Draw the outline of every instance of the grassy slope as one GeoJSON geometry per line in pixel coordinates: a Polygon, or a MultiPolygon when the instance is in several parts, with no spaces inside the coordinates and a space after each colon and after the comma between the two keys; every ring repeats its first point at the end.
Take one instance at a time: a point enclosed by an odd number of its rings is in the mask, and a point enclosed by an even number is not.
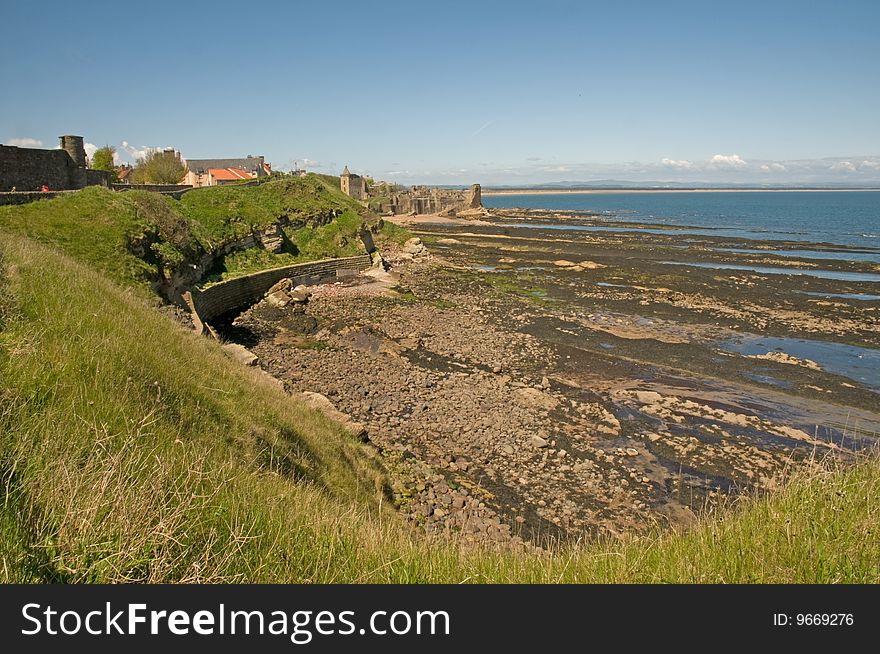
{"type": "MultiPolygon", "coordinates": [[[[337,220],[323,227],[292,230],[288,234],[295,251],[276,255],[256,249],[232,253],[219,268],[224,278],[270,267],[334,256],[350,256],[361,251],[355,233],[366,215],[362,206],[344,194],[323,176],[310,175],[303,178],[282,178],[251,187],[231,186],[197,189],[186,194],[178,201],[152,193],[137,191],[118,193],[95,187],[54,199],[18,206],[0,207],[0,228],[25,234],[40,241],[53,244],[80,260],[86,261],[118,282],[147,288],[146,280],[156,278],[163,267],[167,271],[185,256],[211,250],[223,242],[266,227],[284,215],[294,218],[334,209],[342,212],[337,220]],[[152,255],[144,260],[130,253],[129,243],[139,240],[145,233],[153,235],[152,255]]],[[[385,230],[389,238],[400,239],[390,223],[385,230]]]]}
{"type": "MultiPolygon", "coordinates": [[[[149,265],[126,253],[124,243],[130,232],[174,220],[180,211],[173,202],[150,194],[112,194],[89,188],[71,197],[0,211],[0,249],[6,253],[9,283],[0,280],[0,581],[294,581],[335,582],[583,581],[880,582],[877,528],[880,466],[873,460],[847,471],[797,479],[775,497],[753,502],[687,532],[625,542],[600,542],[542,557],[480,553],[463,554],[413,538],[392,512],[382,510],[383,470],[369,451],[265,382],[259,372],[228,361],[215,344],[180,330],[148,307],[146,285],[135,282],[149,265]]],[[[240,220],[221,222],[236,194],[222,188],[227,204],[209,224],[203,203],[189,208],[205,230],[235,229],[240,220]]],[[[241,221],[259,221],[258,208],[241,208],[241,221]]],[[[331,192],[333,183],[318,179],[331,192]]]]}

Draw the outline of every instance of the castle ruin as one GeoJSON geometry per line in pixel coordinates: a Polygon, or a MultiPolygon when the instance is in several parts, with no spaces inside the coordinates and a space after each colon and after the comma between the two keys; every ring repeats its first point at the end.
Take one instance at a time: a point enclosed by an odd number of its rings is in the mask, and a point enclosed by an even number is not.
{"type": "MultiPolygon", "coordinates": [[[[413,186],[408,189],[397,185],[389,185],[381,181],[373,188],[378,190],[377,207],[381,213],[398,215],[407,214],[456,214],[469,211],[477,213],[483,210],[481,199],[481,186],[475,183],[467,189],[448,189],[421,185],[413,186]]],[[[370,200],[370,193],[364,177],[351,173],[346,165],[340,177],[340,188],[345,194],[358,200],[370,200]]],[[[375,208],[372,202],[370,206],[375,208]]]]}
{"type": "Polygon", "coordinates": [[[94,185],[109,186],[110,177],[108,172],[88,169],[83,136],[64,135],[60,137],[60,149],[47,149],[25,148],[14,146],[0,145],[0,192],[17,191],[40,191],[44,185],[51,191],[68,190],[75,190],[94,185]]]}
{"type": "Polygon", "coordinates": [[[414,186],[407,190],[391,194],[389,200],[381,204],[380,210],[385,213],[392,213],[397,215],[414,213],[419,214],[455,214],[471,210],[482,210],[481,185],[474,184],[465,190],[420,186],[414,186]]]}

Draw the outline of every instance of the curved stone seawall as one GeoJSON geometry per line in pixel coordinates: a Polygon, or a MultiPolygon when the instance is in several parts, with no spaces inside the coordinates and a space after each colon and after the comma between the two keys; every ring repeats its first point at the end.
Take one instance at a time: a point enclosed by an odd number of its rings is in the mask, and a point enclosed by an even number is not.
{"type": "Polygon", "coordinates": [[[290,278],[297,284],[314,284],[335,277],[339,270],[354,270],[359,271],[369,268],[372,262],[369,254],[364,254],[346,258],[328,259],[271,269],[236,278],[210,286],[203,290],[193,289],[187,292],[183,296],[190,309],[194,326],[197,331],[204,333],[208,332],[207,323],[226,312],[253,304],[260,300],[269,288],[281,279],[290,278]]]}

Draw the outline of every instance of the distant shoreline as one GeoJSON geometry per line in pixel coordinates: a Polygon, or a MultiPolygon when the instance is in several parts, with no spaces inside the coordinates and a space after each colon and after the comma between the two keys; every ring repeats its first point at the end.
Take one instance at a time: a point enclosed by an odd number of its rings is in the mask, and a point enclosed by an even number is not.
{"type": "Polygon", "coordinates": [[[483,188],[481,194],[485,196],[547,195],[564,194],[614,194],[637,193],[687,193],[752,192],[879,192],[880,188],[692,188],[670,189],[660,188],[604,189],[600,188],[592,189],[552,189],[548,188],[526,189],[501,189],[483,188]]]}

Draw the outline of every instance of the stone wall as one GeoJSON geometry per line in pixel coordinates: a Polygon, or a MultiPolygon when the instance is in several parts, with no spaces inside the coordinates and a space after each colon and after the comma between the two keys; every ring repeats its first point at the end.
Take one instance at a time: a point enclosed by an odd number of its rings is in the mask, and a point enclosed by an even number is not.
{"type": "Polygon", "coordinates": [[[288,277],[294,280],[295,284],[315,284],[335,277],[338,270],[363,270],[371,267],[371,257],[367,254],[336,259],[328,259],[267,270],[236,278],[210,286],[202,290],[194,289],[183,295],[190,309],[195,329],[204,334],[207,330],[207,323],[220,315],[232,310],[246,307],[259,301],[269,288],[280,280],[288,277]]]}
{"type": "Polygon", "coordinates": [[[393,194],[389,202],[381,204],[381,211],[386,212],[391,212],[398,215],[411,213],[422,214],[454,213],[458,211],[481,208],[481,188],[479,184],[475,184],[464,190],[433,188],[422,186],[415,186],[404,192],[393,194]]]}
{"type": "Polygon", "coordinates": [[[51,191],[80,189],[90,185],[98,185],[109,186],[109,173],[78,167],[71,158],[67,151],[61,149],[49,150],[0,145],[0,191],[9,191],[14,187],[19,191],[39,191],[44,183],[51,191]]]}
{"type": "Polygon", "coordinates": [[[59,191],[51,192],[30,191],[26,192],[0,192],[0,206],[24,204],[39,200],[45,200],[54,198],[69,193],[73,193],[76,191],[59,191]]]}

